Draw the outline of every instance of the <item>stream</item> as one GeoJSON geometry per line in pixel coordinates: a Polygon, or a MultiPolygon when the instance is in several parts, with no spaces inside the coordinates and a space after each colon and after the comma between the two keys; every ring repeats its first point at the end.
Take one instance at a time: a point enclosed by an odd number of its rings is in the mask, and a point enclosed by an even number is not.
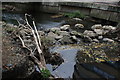
{"type": "MultiPolygon", "coordinates": [[[[59,46],[51,47],[49,48],[50,52],[55,52],[60,53],[60,54],[64,60],[64,62],[58,66],[50,65],[52,64],[47,64],[47,67],[52,74],[53,75],[56,77],[61,78],[73,78],[73,74],[76,74],[76,72],[80,74],[82,73],[75,71],[76,70],[80,70],[74,65],[80,65],[82,71],[82,68],[86,68],[88,71],[91,70],[93,75],[97,74],[100,78],[101,76],[106,78],[110,77],[111,78],[115,78],[114,75],[109,75],[109,73],[106,73],[104,72],[105,70],[102,71],[100,68],[99,66],[99,68],[93,67],[90,67],[92,66],[88,64],[84,65],[86,64],[78,64],[80,63],[76,62],[77,58],[76,57],[78,50],[82,49],[81,48],[77,46],[79,45],[74,46],[68,45],[62,45],[64,46],[59,46]]],[[[66,23],[67,18],[61,18],[57,19],[53,18],[50,17],[54,15],[55,14],[42,13],[40,13],[35,16],[34,16],[38,30],[44,30],[50,28],[56,27],[60,27],[62,25],[66,23]]],[[[6,21],[6,22],[11,24],[18,25],[17,21],[16,20],[16,19],[21,22],[19,23],[24,23],[24,14],[20,14],[8,13],[3,13],[2,16],[4,21],[6,21]]],[[[109,70],[110,69],[119,69],[119,62],[115,63],[117,62],[110,63],[112,62],[108,62],[103,64],[108,64],[107,66],[109,67],[110,66],[109,70]]],[[[84,24],[84,25],[88,27],[89,27],[96,23],[94,22],[86,22],[88,21],[84,22],[82,21],[80,22],[84,24]]],[[[86,78],[86,76],[82,76],[82,78],[86,78]]],[[[87,75],[87,76],[91,76],[89,75],[91,74],[87,75]]],[[[95,64],[92,65],[93,66],[95,64]]],[[[87,71],[86,72],[87,74],[87,71]]]]}

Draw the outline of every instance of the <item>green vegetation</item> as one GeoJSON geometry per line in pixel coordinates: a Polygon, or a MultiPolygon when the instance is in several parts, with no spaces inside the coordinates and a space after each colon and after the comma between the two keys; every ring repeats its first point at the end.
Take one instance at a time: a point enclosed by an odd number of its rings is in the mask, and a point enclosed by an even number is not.
{"type": "Polygon", "coordinates": [[[78,18],[84,18],[86,16],[79,11],[75,11],[77,12],[68,13],[64,13],[62,14],[66,17],[73,18],[77,17],[78,18]]]}
{"type": "Polygon", "coordinates": [[[41,72],[41,76],[42,74],[43,78],[49,78],[50,76],[51,75],[49,70],[47,69],[42,69],[41,72]]]}

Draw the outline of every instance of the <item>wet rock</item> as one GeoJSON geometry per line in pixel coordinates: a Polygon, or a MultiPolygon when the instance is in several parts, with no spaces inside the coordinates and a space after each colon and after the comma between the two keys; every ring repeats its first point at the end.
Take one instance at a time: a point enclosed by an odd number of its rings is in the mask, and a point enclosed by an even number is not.
{"type": "Polygon", "coordinates": [[[61,36],[68,35],[70,35],[69,32],[65,31],[58,31],[57,34],[61,36]]]}
{"type": "Polygon", "coordinates": [[[96,24],[91,27],[92,30],[97,29],[102,29],[102,25],[100,24],[96,24]]]}
{"type": "Polygon", "coordinates": [[[60,54],[55,52],[54,54],[53,52],[50,58],[50,63],[53,65],[58,65],[63,64],[61,63],[65,61],[64,60],[60,54]]]}
{"type": "Polygon", "coordinates": [[[103,39],[103,36],[98,36],[98,39],[103,39]]]}
{"type": "Polygon", "coordinates": [[[50,31],[55,33],[56,31],[60,31],[60,28],[54,27],[55,28],[51,28],[50,31]]]}
{"type": "Polygon", "coordinates": [[[85,30],[83,34],[90,37],[94,37],[98,35],[92,31],[88,30],[85,30]]]}
{"type": "Polygon", "coordinates": [[[38,33],[40,36],[44,36],[45,34],[45,32],[43,31],[38,31],[38,33]]]}
{"type": "Polygon", "coordinates": [[[95,34],[102,35],[104,34],[104,30],[102,29],[94,29],[94,33],[95,32],[97,33],[95,34]]]}
{"type": "Polygon", "coordinates": [[[52,32],[49,32],[48,35],[49,37],[53,37],[54,38],[58,36],[58,35],[52,32]]]}
{"type": "Polygon", "coordinates": [[[64,25],[60,27],[60,29],[65,31],[68,30],[69,30],[70,26],[71,25],[64,25]]]}
{"type": "Polygon", "coordinates": [[[62,38],[64,36],[56,36],[55,39],[58,40],[62,38]]]}
{"type": "Polygon", "coordinates": [[[84,35],[83,34],[76,31],[71,31],[70,34],[77,37],[84,37],[84,35]]]}
{"type": "Polygon", "coordinates": [[[109,30],[115,30],[116,28],[117,27],[109,26],[103,26],[103,29],[111,31],[109,30]]]}
{"type": "Polygon", "coordinates": [[[80,21],[82,21],[82,19],[78,18],[73,18],[73,20],[80,21]]]}
{"type": "Polygon", "coordinates": [[[103,38],[103,41],[108,42],[114,42],[114,40],[107,38],[103,38]]]}
{"type": "Polygon", "coordinates": [[[43,44],[47,46],[51,46],[55,44],[56,42],[55,37],[45,36],[46,37],[42,37],[41,40],[43,44]]]}
{"type": "Polygon", "coordinates": [[[71,36],[71,38],[72,40],[77,41],[78,40],[76,36],[71,36]]]}
{"type": "Polygon", "coordinates": [[[99,40],[95,39],[93,39],[93,42],[95,42],[99,43],[99,40]]]}
{"type": "Polygon", "coordinates": [[[79,29],[84,28],[84,25],[82,24],[75,24],[75,27],[79,29]]]}
{"type": "Polygon", "coordinates": [[[0,25],[4,26],[5,25],[7,24],[3,21],[0,21],[0,25]]]}
{"type": "Polygon", "coordinates": [[[84,42],[92,42],[93,41],[89,36],[85,36],[82,38],[84,42]]]}
{"type": "Polygon", "coordinates": [[[62,45],[69,44],[73,43],[74,42],[70,39],[71,37],[67,35],[66,36],[62,36],[64,37],[60,40],[60,42],[62,45]]]}

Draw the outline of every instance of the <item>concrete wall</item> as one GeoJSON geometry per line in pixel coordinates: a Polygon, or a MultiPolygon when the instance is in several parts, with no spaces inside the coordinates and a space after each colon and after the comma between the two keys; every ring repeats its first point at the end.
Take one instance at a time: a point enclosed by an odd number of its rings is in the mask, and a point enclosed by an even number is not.
{"type": "Polygon", "coordinates": [[[115,22],[120,22],[120,6],[116,5],[109,4],[97,3],[90,3],[76,2],[71,2],[73,3],[69,2],[42,2],[42,9],[47,12],[55,13],[60,12],[70,12],[79,11],[84,14],[87,15],[88,15],[92,17],[103,19],[115,22]]]}

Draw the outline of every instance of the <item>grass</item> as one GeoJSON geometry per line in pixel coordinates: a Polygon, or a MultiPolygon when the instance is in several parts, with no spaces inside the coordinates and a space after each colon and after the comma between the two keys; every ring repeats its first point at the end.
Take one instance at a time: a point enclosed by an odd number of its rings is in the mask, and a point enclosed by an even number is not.
{"type": "Polygon", "coordinates": [[[79,11],[74,11],[76,12],[68,13],[64,13],[62,14],[66,17],[73,18],[77,17],[78,18],[84,18],[86,16],[79,11]]]}
{"type": "Polygon", "coordinates": [[[47,69],[42,69],[41,72],[41,76],[42,74],[43,78],[49,78],[51,74],[49,70],[47,69]]]}

